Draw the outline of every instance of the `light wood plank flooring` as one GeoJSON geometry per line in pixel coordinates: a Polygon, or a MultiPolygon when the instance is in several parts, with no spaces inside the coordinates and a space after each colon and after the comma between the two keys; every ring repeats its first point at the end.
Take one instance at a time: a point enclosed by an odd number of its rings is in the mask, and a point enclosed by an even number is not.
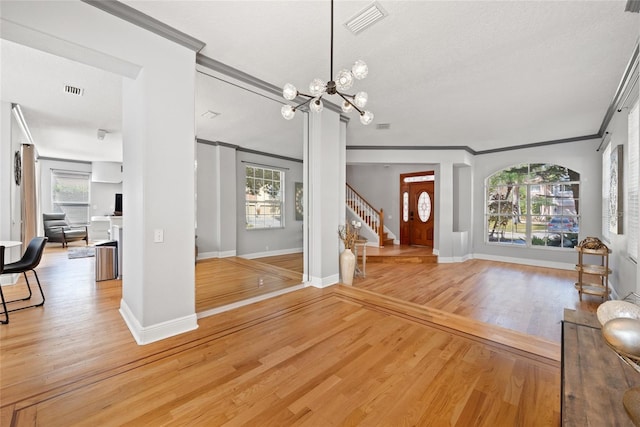
{"type": "MultiPolygon", "coordinates": [[[[199,260],[196,265],[196,311],[200,313],[212,309],[298,285],[302,284],[302,271],[288,269],[288,267],[298,267],[289,260],[290,256],[283,256],[276,259],[270,259],[265,262],[244,259],[239,257],[199,260]]],[[[296,255],[301,261],[303,255],[296,255]]],[[[300,267],[303,262],[299,262],[300,267]]]]}
{"type": "Polygon", "coordinates": [[[404,264],[400,265],[367,263],[366,278],[356,278],[352,284],[356,287],[447,312],[547,339],[559,343],[561,336],[560,324],[564,308],[595,312],[602,299],[595,297],[584,297],[581,303],[574,287],[577,272],[481,260],[470,260],[463,263],[447,264],[404,264]]]}
{"type": "MultiPolygon", "coordinates": [[[[367,278],[357,280],[353,288],[336,286],[323,290],[310,288],[199,320],[198,330],[145,346],[136,345],[118,312],[121,295],[120,281],[93,282],[93,258],[67,260],[65,252],[48,251],[38,270],[48,300],[44,307],[12,313],[10,325],[0,326],[0,425],[312,425],[487,425],[550,426],[559,424],[560,367],[554,356],[516,343],[511,346],[479,337],[480,333],[464,328],[483,325],[428,305],[429,298],[419,299],[426,291],[416,279],[426,269],[413,271],[404,265],[393,273],[389,265],[367,266],[367,278]],[[365,289],[384,286],[394,280],[397,288],[414,288],[389,299],[365,289]],[[397,298],[416,299],[416,304],[400,304],[397,298]]],[[[456,314],[457,306],[447,304],[446,289],[462,284],[459,292],[449,296],[473,316],[490,310],[490,305],[479,296],[506,290],[490,280],[494,269],[516,287],[526,284],[534,291],[520,296],[543,306],[553,297],[545,287],[531,286],[557,274],[554,270],[543,275],[519,266],[478,262],[460,264],[458,272],[435,269],[427,274],[440,287],[427,292],[442,295],[439,304],[456,314]],[[473,274],[484,290],[472,291],[473,274]]],[[[516,310],[522,303],[515,298],[504,301],[516,310]]],[[[9,293],[20,290],[21,285],[3,288],[9,293]]]]}

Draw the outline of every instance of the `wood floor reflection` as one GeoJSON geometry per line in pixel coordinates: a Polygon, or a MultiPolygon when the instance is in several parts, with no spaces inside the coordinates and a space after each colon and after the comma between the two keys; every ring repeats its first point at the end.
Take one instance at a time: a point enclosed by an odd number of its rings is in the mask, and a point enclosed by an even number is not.
{"type": "Polygon", "coordinates": [[[302,283],[302,254],[293,254],[250,260],[239,257],[220,258],[201,260],[196,263],[196,311],[200,313],[217,308],[299,285],[302,283]]]}

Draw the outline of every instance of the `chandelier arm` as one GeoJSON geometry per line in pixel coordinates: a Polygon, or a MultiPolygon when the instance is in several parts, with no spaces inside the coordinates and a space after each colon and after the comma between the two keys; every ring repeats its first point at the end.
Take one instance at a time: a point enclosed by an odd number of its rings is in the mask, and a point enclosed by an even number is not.
{"type": "Polygon", "coordinates": [[[314,96],[312,95],[299,92],[297,92],[297,96],[302,96],[310,98],[314,98],[314,96]]]}
{"type": "Polygon", "coordinates": [[[293,106],[293,111],[294,111],[303,106],[309,103],[315,98],[311,97],[310,98],[294,107],[293,106]]]}
{"type": "Polygon", "coordinates": [[[365,113],[361,109],[348,99],[346,98],[350,96],[351,95],[346,95],[339,92],[335,92],[348,103],[356,110],[358,111],[360,115],[363,115],[365,113]]]}

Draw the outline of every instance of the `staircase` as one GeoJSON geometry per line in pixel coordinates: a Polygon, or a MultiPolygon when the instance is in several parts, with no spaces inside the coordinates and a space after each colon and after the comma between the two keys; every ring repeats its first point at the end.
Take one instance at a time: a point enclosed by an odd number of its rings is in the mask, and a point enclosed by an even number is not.
{"type": "Polygon", "coordinates": [[[357,216],[363,224],[367,226],[378,238],[378,245],[381,247],[393,245],[394,239],[389,230],[384,227],[384,214],[383,209],[377,210],[361,196],[348,184],[346,184],[346,202],[347,206],[355,216],[357,216]]]}

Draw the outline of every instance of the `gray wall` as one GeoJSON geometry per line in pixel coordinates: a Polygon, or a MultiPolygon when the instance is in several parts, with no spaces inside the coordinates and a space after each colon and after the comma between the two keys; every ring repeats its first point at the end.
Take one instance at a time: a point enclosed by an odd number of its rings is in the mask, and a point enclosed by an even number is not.
{"type": "MultiPolygon", "coordinates": [[[[619,297],[623,298],[631,292],[640,292],[640,277],[638,271],[638,265],[630,259],[627,250],[628,228],[628,215],[624,215],[627,206],[623,204],[627,202],[627,187],[626,182],[628,178],[628,155],[629,151],[628,142],[628,116],[629,110],[626,108],[619,112],[615,113],[607,129],[611,136],[610,144],[614,147],[618,145],[623,145],[623,155],[624,163],[623,176],[625,180],[623,187],[624,195],[622,211],[623,212],[623,233],[618,235],[611,233],[610,240],[604,240],[612,251],[610,258],[610,266],[613,272],[610,277],[610,281],[614,286],[619,297]]],[[[638,98],[637,89],[635,96],[631,96],[627,104],[632,104],[638,98]]],[[[603,145],[601,152],[607,147],[603,145]]],[[[597,236],[602,235],[598,232],[597,236]]]]}
{"type": "Polygon", "coordinates": [[[269,156],[238,151],[231,147],[200,142],[197,146],[197,240],[200,258],[222,257],[238,255],[250,258],[255,257],[298,252],[302,251],[303,241],[303,221],[295,221],[294,198],[294,182],[303,182],[302,163],[269,156]],[[285,173],[285,209],[284,214],[285,228],[279,229],[246,230],[245,225],[245,178],[243,161],[283,169],[285,173]]]}
{"type": "Polygon", "coordinates": [[[520,163],[552,163],[567,167],[580,173],[580,240],[588,236],[600,236],[601,210],[601,163],[600,154],[595,151],[601,140],[597,139],[523,149],[476,156],[473,173],[473,202],[474,206],[473,223],[473,250],[474,256],[500,259],[511,258],[516,262],[523,261],[539,261],[539,265],[572,268],[578,257],[573,249],[549,248],[529,248],[486,244],[484,225],[485,221],[485,204],[484,187],[486,178],[498,171],[520,163]]]}
{"type": "Polygon", "coordinates": [[[236,177],[237,199],[236,205],[237,221],[237,255],[251,257],[298,252],[302,252],[303,242],[303,221],[295,221],[294,188],[294,182],[303,182],[302,163],[266,156],[243,152],[237,152],[237,170],[236,177]],[[255,229],[247,230],[245,226],[245,165],[243,161],[262,165],[266,165],[284,169],[285,175],[284,228],[280,229],[255,229]]]}
{"type": "MultiPolygon", "coordinates": [[[[346,179],[348,184],[352,186],[358,193],[377,209],[383,209],[385,214],[384,224],[399,240],[400,198],[400,174],[407,173],[439,170],[439,166],[434,164],[375,164],[373,165],[347,165],[346,179]]],[[[438,194],[434,194],[434,203],[438,202],[438,194]]]]}

